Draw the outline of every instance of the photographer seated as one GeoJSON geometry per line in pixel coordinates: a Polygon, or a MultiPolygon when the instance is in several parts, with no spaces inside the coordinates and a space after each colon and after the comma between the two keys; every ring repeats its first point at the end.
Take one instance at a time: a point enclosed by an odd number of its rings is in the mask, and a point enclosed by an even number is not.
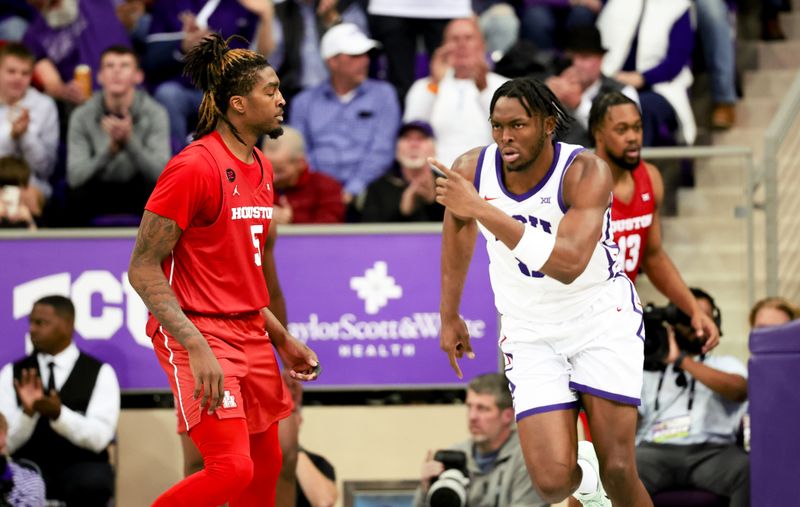
{"type": "MultiPolygon", "coordinates": [[[[742,417],[745,412],[748,391],[746,366],[734,356],[700,354],[701,345],[694,336],[687,316],[673,307],[660,309],[649,306],[645,310],[646,337],[645,368],[637,442],[637,466],[640,478],[651,495],[661,491],[692,488],[706,490],[729,499],[731,507],[749,506],[749,457],[736,443],[742,417]]],[[[720,324],[720,313],[711,295],[693,287],[692,291],[702,310],[720,324]]]]}
{"type": "Polygon", "coordinates": [[[514,414],[508,382],[502,374],[493,373],[477,376],[468,384],[466,400],[469,430],[472,436],[469,440],[455,445],[445,451],[430,452],[422,466],[421,483],[415,494],[414,507],[445,505],[524,507],[547,505],[540,499],[531,482],[526,469],[517,433],[514,427],[514,414]]]}

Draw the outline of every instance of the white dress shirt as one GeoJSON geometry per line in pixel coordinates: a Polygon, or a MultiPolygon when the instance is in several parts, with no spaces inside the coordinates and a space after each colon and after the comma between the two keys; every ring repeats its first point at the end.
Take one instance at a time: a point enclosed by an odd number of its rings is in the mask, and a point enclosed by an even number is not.
{"type": "MultiPolygon", "coordinates": [[[[112,367],[104,362],[100,369],[85,413],[79,413],[63,405],[58,419],[50,421],[51,428],[76,446],[96,452],[100,452],[106,448],[115,436],[120,410],[120,392],[117,377],[112,367]]],[[[13,364],[8,363],[0,371],[0,410],[8,420],[8,450],[12,454],[21,447],[31,438],[40,415],[35,412],[32,417],[25,414],[17,402],[13,376],[13,364]]],[[[54,356],[40,353],[37,358],[45,391],[49,381],[49,363],[54,362],[54,378],[56,389],[60,390],[72,371],[80,353],[76,345],[72,342],[66,349],[54,356]]]]}
{"type": "Polygon", "coordinates": [[[59,140],[59,122],[56,104],[52,98],[31,87],[29,87],[22,99],[12,106],[0,102],[0,156],[14,155],[23,158],[29,165],[31,172],[31,183],[38,187],[47,198],[52,192],[49,180],[55,165],[59,140]],[[18,139],[13,139],[11,135],[11,123],[12,115],[20,107],[27,109],[29,113],[29,123],[26,132],[18,139]]]}

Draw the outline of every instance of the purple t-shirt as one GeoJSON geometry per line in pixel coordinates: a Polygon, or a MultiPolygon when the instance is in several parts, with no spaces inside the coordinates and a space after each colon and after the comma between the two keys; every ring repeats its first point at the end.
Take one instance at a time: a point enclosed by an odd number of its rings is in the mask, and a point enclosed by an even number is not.
{"type": "MultiPolygon", "coordinates": [[[[180,50],[180,46],[183,39],[181,14],[188,11],[203,20],[208,29],[218,33],[225,38],[237,35],[252,43],[259,23],[259,17],[246,9],[237,0],[221,0],[214,6],[214,0],[162,0],[154,3],[150,28],[145,55],[145,67],[149,73],[147,77],[153,84],[166,80],[180,78],[183,56],[180,50]]],[[[247,44],[240,40],[232,40],[231,47],[247,47],[247,44]]],[[[185,86],[190,86],[189,80],[184,77],[180,79],[185,86]]]]}
{"type": "Polygon", "coordinates": [[[125,28],[118,19],[111,0],[79,0],[79,15],[73,23],[57,29],[52,29],[38,13],[26,32],[23,42],[34,54],[37,59],[48,58],[54,63],[63,81],[68,82],[73,79],[75,66],[85,63],[91,67],[94,85],[97,89],[95,78],[99,67],[101,53],[107,48],[113,45],[131,46],[130,39],[125,28]]]}

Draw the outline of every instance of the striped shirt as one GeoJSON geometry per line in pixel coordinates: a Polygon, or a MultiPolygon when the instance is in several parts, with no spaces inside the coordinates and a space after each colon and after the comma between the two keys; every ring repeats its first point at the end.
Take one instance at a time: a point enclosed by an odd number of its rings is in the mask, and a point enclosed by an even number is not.
{"type": "Polygon", "coordinates": [[[40,474],[28,468],[22,466],[14,462],[9,461],[8,466],[12,474],[13,488],[6,499],[12,507],[43,507],[45,504],[45,487],[44,482],[40,474]]]}

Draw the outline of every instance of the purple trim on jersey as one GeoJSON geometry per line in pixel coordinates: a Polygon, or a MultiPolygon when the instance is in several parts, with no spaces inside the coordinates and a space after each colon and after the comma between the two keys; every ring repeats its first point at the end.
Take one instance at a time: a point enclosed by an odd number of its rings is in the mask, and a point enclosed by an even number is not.
{"type": "Polygon", "coordinates": [[[481,150],[481,151],[478,159],[473,183],[477,191],[480,192],[480,182],[482,167],[484,160],[485,153],[489,146],[488,145],[481,150]]]}
{"type": "Polygon", "coordinates": [[[583,147],[581,147],[576,149],[570,154],[568,158],[561,176],[561,178],[558,189],[558,194],[557,198],[559,206],[562,212],[565,213],[567,212],[568,208],[563,198],[563,190],[562,192],[564,178],[568,169],[575,158],[579,154],[587,149],[583,147]]]}
{"type": "Polygon", "coordinates": [[[504,194],[517,202],[521,202],[529,198],[534,195],[547,183],[554,172],[559,160],[561,143],[554,143],[554,155],[552,163],[544,177],[530,190],[523,194],[516,194],[508,190],[505,185],[503,178],[503,169],[501,153],[498,146],[496,154],[496,171],[499,185],[504,194]]]}
{"type": "Polygon", "coordinates": [[[576,408],[580,405],[578,401],[572,401],[574,402],[563,403],[551,405],[544,406],[526,410],[516,415],[516,421],[518,422],[524,418],[537,414],[559,410],[566,410],[576,408]]]}
{"type": "Polygon", "coordinates": [[[616,278],[623,278],[628,283],[631,290],[631,301],[634,312],[639,314],[642,318],[640,325],[636,333],[639,338],[643,341],[645,341],[644,329],[643,312],[637,309],[635,301],[635,290],[633,284],[627,276],[624,271],[622,271],[616,274],[616,278]]]}
{"type": "Polygon", "coordinates": [[[570,381],[569,386],[570,388],[583,393],[592,395],[630,405],[639,406],[641,402],[640,398],[630,397],[605,391],[580,384],[570,381]]]}
{"type": "Polygon", "coordinates": [[[614,274],[613,269],[614,262],[610,252],[609,251],[608,246],[603,243],[604,244],[601,244],[607,257],[608,263],[608,267],[609,277],[606,279],[609,280],[615,276],[615,272],[614,274]]]}

